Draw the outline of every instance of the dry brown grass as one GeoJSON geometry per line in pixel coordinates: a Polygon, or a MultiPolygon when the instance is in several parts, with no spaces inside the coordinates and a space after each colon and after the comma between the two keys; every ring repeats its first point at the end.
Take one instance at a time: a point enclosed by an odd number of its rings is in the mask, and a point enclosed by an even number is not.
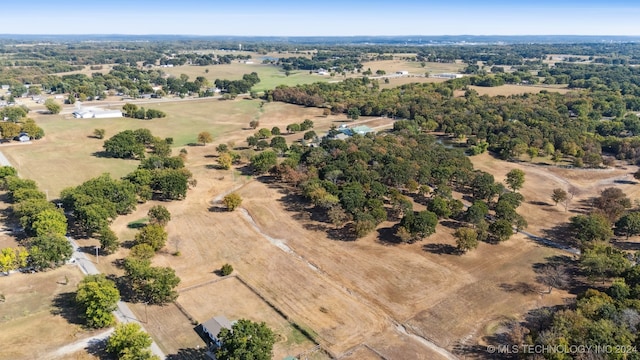
{"type": "Polygon", "coordinates": [[[442,73],[454,73],[458,72],[466,66],[460,63],[442,63],[426,62],[424,67],[422,67],[420,62],[400,60],[383,60],[381,61],[372,61],[363,63],[363,69],[366,70],[370,68],[373,73],[375,74],[377,70],[384,70],[388,74],[393,74],[399,71],[407,71],[411,74],[423,75],[427,72],[431,74],[442,73]]]}
{"type": "MultiPolygon", "coordinates": [[[[94,335],[94,332],[85,330],[76,323],[71,323],[64,317],[60,315],[53,315],[52,312],[58,308],[54,306],[54,299],[64,293],[74,292],[79,282],[83,277],[79,269],[73,265],[45,272],[32,274],[22,274],[18,273],[5,277],[0,277],[0,293],[6,296],[6,302],[0,304],[0,344],[0,358],[16,360],[23,359],[41,359],[46,354],[66,344],[94,335]],[[67,278],[68,284],[64,284],[67,278]]],[[[93,359],[91,355],[78,353],[76,359],[93,359]]]]}
{"type": "MultiPolygon", "coordinates": [[[[495,96],[502,95],[502,96],[517,95],[527,93],[538,93],[542,91],[555,92],[563,94],[572,91],[564,86],[532,86],[518,85],[507,84],[495,87],[468,86],[477,91],[481,95],[495,96]]],[[[462,96],[464,93],[462,91],[462,96]]]]}

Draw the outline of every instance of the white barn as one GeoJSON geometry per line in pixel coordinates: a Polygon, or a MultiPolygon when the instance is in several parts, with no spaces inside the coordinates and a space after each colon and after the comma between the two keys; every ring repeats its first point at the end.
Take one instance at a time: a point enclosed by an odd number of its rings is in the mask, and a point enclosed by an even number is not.
{"type": "Polygon", "coordinates": [[[117,118],[124,116],[123,115],[121,110],[108,110],[96,108],[79,108],[72,113],[75,118],[117,118]]]}

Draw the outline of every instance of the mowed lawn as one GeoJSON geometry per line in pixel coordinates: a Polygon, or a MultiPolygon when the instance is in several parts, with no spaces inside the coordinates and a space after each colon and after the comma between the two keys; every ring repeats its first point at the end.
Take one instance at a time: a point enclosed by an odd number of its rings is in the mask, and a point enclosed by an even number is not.
{"type": "Polygon", "coordinates": [[[105,140],[123,130],[129,129],[148,128],[156,137],[174,137],[174,147],[182,147],[196,142],[197,134],[203,131],[208,131],[216,138],[223,133],[246,127],[250,120],[259,114],[259,101],[244,100],[226,101],[207,99],[206,100],[167,102],[145,106],[167,112],[167,118],[148,120],[138,120],[127,118],[103,119],[75,119],[67,115],[54,116],[48,115],[36,116],[36,121],[45,131],[45,137],[28,145],[19,145],[1,146],[0,150],[18,170],[20,176],[35,180],[42,190],[48,191],[49,198],[56,198],[62,189],[79,184],[91,178],[106,172],[110,173],[115,177],[122,177],[138,166],[139,161],[100,157],[99,154],[103,149],[104,140],[93,138],[94,129],[101,128],[106,130],[105,140]]]}

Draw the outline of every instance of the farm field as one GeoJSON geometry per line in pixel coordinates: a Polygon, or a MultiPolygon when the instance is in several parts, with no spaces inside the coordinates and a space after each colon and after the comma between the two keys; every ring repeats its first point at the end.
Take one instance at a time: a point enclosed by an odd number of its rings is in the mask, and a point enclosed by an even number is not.
{"type": "Polygon", "coordinates": [[[557,86],[532,86],[522,85],[506,84],[501,86],[493,87],[486,87],[474,86],[472,85],[468,87],[477,91],[479,95],[497,96],[500,95],[505,96],[514,95],[518,95],[526,93],[538,93],[544,90],[550,92],[557,92],[561,94],[564,94],[572,90],[567,88],[563,85],[557,86]]]}
{"type": "MultiPolygon", "coordinates": [[[[16,273],[6,277],[0,277],[0,294],[5,295],[6,301],[0,304],[0,344],[0,358],[16,360],[47,359],[47,354],[65,345],[94,335],[97,331],[88,331],[83,328],[77,314],[69,311],[70,294],[74,293],[79,282],[83,277],[79,269],[70,264],[54,270],[33,274],[26,274],[16,273]],[[56,314],[62,309],[62,314],[56,314]]],[[[70,359],[87,360],[99,359],[83,350],[64,357],[70,359]]]]}
{"type": "Polygon", "coordinates": [[[423,75],[427,72],[431,74],[442,73],[455,73],[460,71],[466,66],[461,63],[444,63],[426,62],[424,67],[422,67],[420,62],[400,60],[382,60],[380,61],[363,62],[363,69],[366,70],[370,68],[374,75],[377,70],[384,70],[388,75],[396,73],[398,71],[407,71],[411,74],[416,75],[423,75]]]}

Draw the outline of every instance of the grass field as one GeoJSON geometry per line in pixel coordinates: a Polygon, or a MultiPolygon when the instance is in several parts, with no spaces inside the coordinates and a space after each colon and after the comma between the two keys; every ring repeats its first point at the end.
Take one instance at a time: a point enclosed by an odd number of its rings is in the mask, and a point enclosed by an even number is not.
{"type": "MultiPolygon", "coordinates": [[[[22,360],[45,359],[46,354],[62,346],[84,338],[92,336],[94,332],[85,330],[80,324],[76,314],[67,310],[73,306],[68,302],[69,296],[65,295],[75,291],[78,283],[83,277],[79,269],[73,266],[66,266],[46,272],[31,274],[16,273],[6,277],[0,277],[0,294],[5,295],[6,301],[0,304],[0,355],[0,359],[22,360]],[[63,309],[62,315],[54,315],[59,309],[63,309]],[[60,308],[58,304],[65,306],[60,308]]],[[[83,351],[70,356],[71,359],[98,359],[83,351]]]]}
{"type": "Polygon", "coordinates": [[[427,72],[431,74],[442,73],[457,73],[466,66],[460,63],[442,63],[426,62],[424,67],[422,67],[420,62],[407,61],[403,60],[383,60],[381,61],[372,61],[363,63],[363,69],[365,70],[370,69],[375,74],[377,70],[384,70],[388,74],[393,74],[399,71],[407,71],[411,74],[423,75],[427,72]]]}
{"type": "Polygon", "coordinates": [[[253,72],[257,73],[261,81],[253,87],[253,90],[258,91],[273,89],[279,85],[285,85],[292,86],[298,84],[302,84],[335,80],[340,80],[327,76],[320,76],[316,74],[311,74],[307,71],[299,70],[292,71],[290,75],[286,76],[284,70],[272,65],[264,65],[257,62],[253,64],[247,64],[235,62],[231,64],[204,66],[195,66],[187,65],[170,68],[162,68],[162,71],[174,76],[187,75],[192,80],[199,76],[203,76],[212,83],[217,79],[240,80],[243,75],[253,72]],[[205,70],[209,70],[208,74],[205,70]]]}

